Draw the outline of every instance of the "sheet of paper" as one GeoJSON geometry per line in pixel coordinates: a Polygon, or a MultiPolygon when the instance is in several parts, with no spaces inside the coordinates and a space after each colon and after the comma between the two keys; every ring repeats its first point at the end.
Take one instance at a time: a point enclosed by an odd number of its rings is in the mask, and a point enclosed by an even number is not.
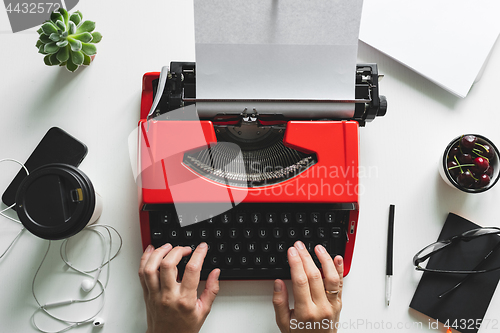
{"type": "Polygon", "coordinates": [[[407,0],[379,0],[364,2],[360,34],[360,40],[374,47],[422,75],[452,93],[462,98],[466,96],[479,74],[500,32],[500,21],[497,16],[500,11],[500,0],[490,0],[471,1],[463,0],[423,0],[419,1],[407,0]]]}
{"type": "MultiPolygon", "coordinates": [[[[264,99],[287,100],[352,100],[355,96],[355,73],[357,58],[357,45],[362,6],[362,0],[289,0],[285,1],[271,0],[246,1],[242,0],[194,0],[197,77],[197,99],[264,99]]],[[[353,104],[348,107],[353,110],[353,104]]]]}

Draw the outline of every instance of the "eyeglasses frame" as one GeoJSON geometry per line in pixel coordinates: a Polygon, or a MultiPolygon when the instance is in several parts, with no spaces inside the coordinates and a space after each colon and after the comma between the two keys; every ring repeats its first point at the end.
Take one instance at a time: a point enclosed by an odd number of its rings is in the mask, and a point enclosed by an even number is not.
{"type": "MultiPolygon", "coordinates": [[[[459,271],[442,270],[423,267],[420,264],[435,254],[446,248],[451,244],[455,243],[458,241],[469,241],[483,236],[490,235],[500,234],[500,228],[496,227],[482,227],[480,228],[473,229],[463,232],[462,234],[456,235],[448,239],[440,241],[437,241],[426,246],[419,251],[413,258],[413,263],[416,270],[437,273],[460,274],[472,274],[485,273],[500,270],[500,267],[490,269],[476,270],[457,270],[459,271]],[[437,250],[431,252],[420,258],[419,259],[419,255],[426,249],[439,243],[443,243],[445,245],[437,250]],[[467,236],[466,234],[479,231],[485,229],[493,229],[496,231],[489,233],[485,233],[475,236],[467,236]]],[[[484,258],[486,259],[491,253],[491,252],[484,258]]]]}

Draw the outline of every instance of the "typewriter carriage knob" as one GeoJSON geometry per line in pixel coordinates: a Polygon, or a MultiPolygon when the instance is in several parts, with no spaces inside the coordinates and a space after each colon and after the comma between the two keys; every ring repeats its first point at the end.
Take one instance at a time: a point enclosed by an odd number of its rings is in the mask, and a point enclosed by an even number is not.
{"type": "Polygon", "coordinates": [[[380,96],[380,103],[378,113],[377,111],[377,116],[383,116],[386,114],[387,108],[387,100],[385,96],[381,95],[380,96]]]}

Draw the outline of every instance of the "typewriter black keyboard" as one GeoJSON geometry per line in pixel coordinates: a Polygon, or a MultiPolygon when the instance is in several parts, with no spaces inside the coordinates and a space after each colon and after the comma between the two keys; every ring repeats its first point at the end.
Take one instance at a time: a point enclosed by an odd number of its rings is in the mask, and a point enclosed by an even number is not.
{"type": "MultiPolygon", "coordinates": [[[[174,205],[163,205],[162,211],[150,211],[150,226],[152,245],[158,247],[170,242],[174,246],[190,246],[194,250],[200,242],[206,242],[209,248],[201,273],[201,278],[205,279],[214,268],[221,268],[220,279],[290,279],[290,272],[287,260],[287,249],[299,239],[305,244],[312,256],[317,266],[321,266],[314,252],[314,247],[321,243],[333,257],[338,254],[344,256],[349,215],[349,210],[336,210],[326,204],[274,204],[240,204],[230,210],[206,220],[184,227],[180,226],[174,205]]],[[[178,266],[179,276],[182,277],[185,265],[190,257],[185,257],[178,266]]]]}

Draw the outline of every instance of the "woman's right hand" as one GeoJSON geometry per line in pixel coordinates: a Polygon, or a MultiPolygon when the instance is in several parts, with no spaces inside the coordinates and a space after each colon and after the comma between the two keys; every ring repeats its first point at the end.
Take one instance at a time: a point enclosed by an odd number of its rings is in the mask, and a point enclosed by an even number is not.
{"type": "Polygon", "coordinates": [[[343,260],[341,256],[336,256],[334,261],[322,245],[315,246],[315,252],[322,266],[323,277],[304,245],[301,241],[297,241],[294,245],[288,249],[288,259],[290,267],[294,300],[294,309],[289,309],[288,293],[285,283],[281,280],[276,280],[274,284],[273,304],[275,309],[277,325],[282,333],[298,332],[305,333],[336,333],[342,305],[341,301],[343,280],[343,260]]]}

